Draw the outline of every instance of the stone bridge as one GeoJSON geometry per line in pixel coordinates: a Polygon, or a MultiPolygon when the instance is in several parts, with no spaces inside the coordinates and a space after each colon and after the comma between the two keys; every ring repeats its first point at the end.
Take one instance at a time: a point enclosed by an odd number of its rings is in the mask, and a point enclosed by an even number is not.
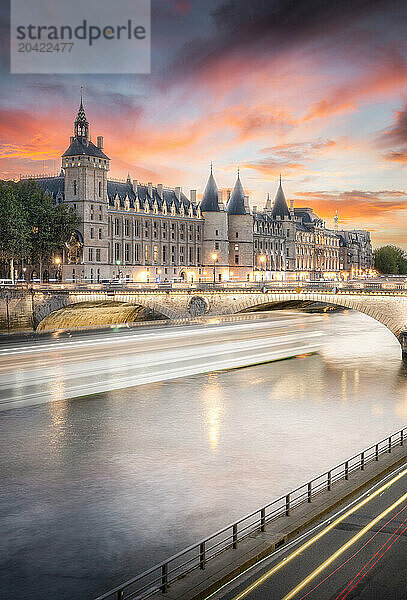
{"type": "Polygon", "coordinates": [[[356,289],[350,286],[337,287],[321,283],[318,288],[307,289],[306,285],[295,287],[284,286],[280,288],[277,284],[270,284],[237,288],[205,285],[175,289],[153,288],[133,289],[129,286],[124,286],[117,289],[105,289],[100,285],[68,289],[57,288],[28,290],[4,289],[0,290],[0,311],[2,315],[1,323],[4,329],[6,308],[8,313],[9,327],[12,320],[12,329],[56,329],[54,312],[67,307],[76,307],[81,311],[84,307],[92,305],[97,311],[102,305],[107,312],[112,307],[121,306],[127,316],[123,322],[129,322],[129,317],[135,316],[134,308],[148,310],[150,318],[178,319],[209,315],[223,315],[258,310],[266,310],[282,304],[315,302],[345,307],[365,314],[382,323],[396,336],[402,347],[403,355],[407,355],[407,289],[386,290],[377,285],[356,289]],[[15,327],[13,317],[17,311],[25,326],[15,327]]]}

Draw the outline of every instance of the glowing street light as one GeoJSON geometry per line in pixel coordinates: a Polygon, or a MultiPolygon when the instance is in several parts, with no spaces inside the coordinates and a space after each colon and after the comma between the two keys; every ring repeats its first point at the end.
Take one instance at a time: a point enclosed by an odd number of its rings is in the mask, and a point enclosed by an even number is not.
{"type": "Polygon", "coordinates": [[[215,252],[213,253],[212,254],[212,259],[214,263],[213,268],[213,282],[215,285],[216,281],[216,262],[218,258],[218,256],[215,252]]]}
{"type": "Polygon", "coordinates": [[[261,264],[262,278],[262,282],[264,279],[264,265],[266,258],[264,255],[261,255],[259,258],[261,264]]]}

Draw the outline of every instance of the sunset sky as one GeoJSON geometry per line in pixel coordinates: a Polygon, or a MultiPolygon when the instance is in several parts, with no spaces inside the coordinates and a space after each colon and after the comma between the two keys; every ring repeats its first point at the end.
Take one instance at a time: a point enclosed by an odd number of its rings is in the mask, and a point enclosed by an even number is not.
{"type": "Polygon", "coordinates": [[[268,192],[274,197],[280,172],[287,198],[295,200],[295,206],[310,206],[330,224],[337,208],[342,227],[370,229],[375,247],[389,242],[407,247],[407,2],[389,0],[152,0],[152,75],[87,75],[83,76],[9,75],[8,7],[2,8],[0,124],[0,178],[15,178],[21,173],[54,173],[60,169],[60,157],[68,145],[79,100],[80,85],[84,86],[84,101],[93,139],[102,134],[105,138],[105,151],[111,159],[111,177],[126,178],[128,171],[133,178],[171,186],[181,185],[186,193],[192,188],[203,193],[211,160],[219,188],[233,187],[238,166],[252,206],[263,207],[268,192]]]}

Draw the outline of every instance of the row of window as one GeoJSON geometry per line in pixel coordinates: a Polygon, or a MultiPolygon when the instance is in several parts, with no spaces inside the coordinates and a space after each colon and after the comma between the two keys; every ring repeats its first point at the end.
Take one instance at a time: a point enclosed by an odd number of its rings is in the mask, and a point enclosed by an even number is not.
{"type": "MultiPolygon", "coordinates": [[[[134,263],[141,263],[143,258],[144,264],[152,263],[155,264],[186,264],[186,260],[190,264],[195,264],[195,250],[192,246],[186,249],[183,245],[178,248],[178,257],[177,254],[177,247],[173,245],[171,246],[162,246],[160,251],[160,247],[156,245],[151,246],[147,244],[143,246],[139,244],[132,245],[128,243],[124,244],[124,250],[121,244],[116,242],[114,245],[114,261],[124,261],[125,264],[134,263]]],[[[196,263],[200,265],[201,259],[200,248],[196,248],[196,263]]]]}
{"type": "Polygon", "coordinates": [[[133,234],[134,237],[139,238],[142,231],[144,238],[161,239],[167,239],[176,240],[177,236],[182,241],[186,240],[191,241],[200,241],[201,229],[199,224],[195,228],[193,224],[177,223],[168,223],[164,221],[153,221],[147,220],[143,222],[137,219],[132,221],[126,218],[122,224],[119,218],[115,218],[113,224],[114,236],[120,236],[122,231],[125,237],[129,237],[133,234]]]}
{"type": "Polygon", "coordinates": [[[93,261],[97,262],[101,262],[101,249],[99,248],[88,248],[88,258],[89,262],[93,262],[93,261]]]}

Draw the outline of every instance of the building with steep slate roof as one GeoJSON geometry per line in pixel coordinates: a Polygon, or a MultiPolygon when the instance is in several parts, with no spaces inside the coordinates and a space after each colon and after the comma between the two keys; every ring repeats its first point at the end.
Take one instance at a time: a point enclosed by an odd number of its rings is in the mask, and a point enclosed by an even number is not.
{"type": "MultiPolygon", "coordinates": [[[[169,188],[161,184],[143,183],[128,176],[125,181],[109,180],[110,158],[105,154],[103,136],[98,136],[96,145],[90,140],[89,125],[81,98],[80,104],[69,146],[62,156],[62,168],[59,176],[36,178],[37,183],[54,198],[55,202],[69,204],[81,218],[81,224],[66,247],[61,249],[61,266],[51,265],[44,271],[46,277],[60,276],[65,280],[100,282],[117,278],[126,281],[168,281],[180,278],[189,281],[220,281],[283,278],[299,270],[304,277],[320,277],[327,271],[337,274],[345,264],[356,268],[358,261],[365,269],[373,266],[369,232],[336,232],[327,228],[322,220],[309,208],[294,208],[292,200],[288,206],[280,179],[274,202],[268,197],[262,210],[250,208],[249,199],[245,194],[239,171],[233,191],[228,191],[226,205],[216,183],[212,165],[202,199],[199,203],[194,189],[187,198],[181,187],[169,188]]],[[[35,274],[34,266],[29,276],[35,274]]]]}

